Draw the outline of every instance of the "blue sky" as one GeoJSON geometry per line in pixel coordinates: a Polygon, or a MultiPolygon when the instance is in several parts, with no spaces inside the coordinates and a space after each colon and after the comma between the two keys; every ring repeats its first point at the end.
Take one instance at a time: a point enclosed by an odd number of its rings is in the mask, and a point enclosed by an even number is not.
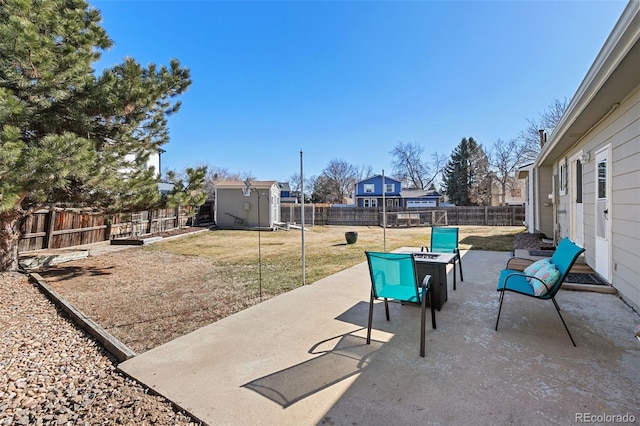
{"type": "Polygon", "coordinates": [[[251,173],[256,179],[285,181],[300,170],[300,149],[304,152],[304,177],[319,175],[333,158],[390,175],[392,171],[390,152],[398,142],[417,142],[424,147],[426,157],[433,153],[449,155],[463,137],[472,137],[488,148],[498,139],[510,140],[556,98],[572,97],[628,2],[624,1],[321,1],[89,1],[102,12],[104,27],[115,44],[96,65],[97,71],[120,62],[128,55],[143,64],[167,64],[174,57],[191,70],[192,85],[182,98],[183,108],[169,120],[171,142],[163,147],[162,168],[178,170],[198,165],[227,168],[230,172],[251,173]]]}

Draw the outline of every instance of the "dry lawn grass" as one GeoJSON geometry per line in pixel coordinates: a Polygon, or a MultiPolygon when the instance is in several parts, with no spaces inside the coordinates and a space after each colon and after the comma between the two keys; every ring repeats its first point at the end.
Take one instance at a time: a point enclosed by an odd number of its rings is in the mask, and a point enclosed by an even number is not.
{"type": "MultiPolygon", "coordinates": [[[[149,246],[130,248],[60,265],[41,272],[48,283],[79,309],[137,352],[142,352],[258,303],[259,272],[258,251],[258,233],[253,231],[213,231],[162,241],[149,246]]],[[[386,250],[392,250],[403,246],[418,247],[429,244],[430,228],[388,228],[385,233],[380,227],[310,227],[305,234],[306,284],[365,261],[364,250],[383,251],[386,233],[386,250]],[[344,231],[358,231],[357,244],[345,244],[344,231]]],[[[300,231],[260,232],[262,268],[262,291],[264,300],[302,285],[300,231]]],[[[513,236],[525,230],[521,227],[484,227],[460,226],[460,241],[462,249],[509,251],[513,250],[513,236]]]]}

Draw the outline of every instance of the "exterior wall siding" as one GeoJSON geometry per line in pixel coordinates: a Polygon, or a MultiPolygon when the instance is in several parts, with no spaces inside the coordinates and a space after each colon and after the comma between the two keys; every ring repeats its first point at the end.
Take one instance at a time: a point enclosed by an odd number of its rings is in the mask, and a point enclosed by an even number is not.
{"type": "MultiPolygon", "coordinates": [[[[637,278],[640,274],[640,254],[637,249],[640,243],[640,86],[607,118],[590,132],[577,147],[566,153],[570,156],[581,152],[590,153],[590,160],[583,164],[584,247],[586,263],[593,266],[595,262],[595,210],[596,170],[595,153],[601,149],[611,145],[611,164],[610,177],[611,181],[610,208],[611,267],[612,283],[626,300],[636,307],[640,308],[640,283],[637,278]]],[[[558,220],[563,236],[568,236],[569,231],[559,213],[558,220]]],[[[571,200],[562,198],[558,206],[562,211],[571,200]]]]}

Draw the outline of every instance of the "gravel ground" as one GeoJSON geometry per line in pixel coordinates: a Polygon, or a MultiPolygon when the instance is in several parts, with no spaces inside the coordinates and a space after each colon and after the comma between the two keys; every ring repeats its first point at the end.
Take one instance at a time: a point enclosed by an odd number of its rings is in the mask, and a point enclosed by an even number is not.
{"type": "Polygon", "coordinates": [[[196,424],[187,416],[174,410],[173,406],[162,397],[149,394],[137,383],[119,374],[115,368],[115,361],[97,343],[71,323],[21,274],[0,273],[0,334],[2,344],[0,348],[0,425],[28,425],[48,424],[67,425],[88,424],[185,425],[196,424]]]}
{"type": "Polygon", "coordinates": [[[542,248],[552,248],[552,244],[544,243],[542,240],[544,235],[539,233],[535,233],[521,232],[523,233],[516,234],[513,241],[514,249],[533,249],[538,250],[542,248]]]}

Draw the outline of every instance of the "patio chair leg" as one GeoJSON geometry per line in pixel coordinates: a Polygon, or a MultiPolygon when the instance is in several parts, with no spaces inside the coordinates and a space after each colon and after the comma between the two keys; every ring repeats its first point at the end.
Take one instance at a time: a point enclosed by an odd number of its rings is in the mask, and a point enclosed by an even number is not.
{"type": "Polygon", "coordinates": [[[373,308],[374,302],[373,291],[372,291],[370,299],[369,311],[368,320],[368,327],[366,343],[370,344],[371,331],[372,327],[373,308]]]}
{"type": "Polygon", "coordinates": [[[456,263],[454,258],[453,265],[453,289],[455,292],[456,288],[456,263]]]}
{"type": "Polygon", "coordinates": [[[457,254],[458,252],[458,264],[460,272],[460,278],[461,282],[465,280],[463,280],[463,275],[461,261],[461,257],[459,249],[458,248],[457,254]]]}
{"type": "Polygon", "coordinates": [[[425,356],[425,336],[426,306],[426,296],[424,293],[425,287],[423,287],[423,293],[421,307],[421,318],[420,341],[420,356],[423,357],[425,356]]]}
{"type": "Polygon", "coordinates": [[[502,290],[500,295],[499,302],[499,310],[496,322],[495,330],[497,331],[498,329],[498,325],[501,312],[501,309],[504,297],[504,290],[502,290]]]}
{"type": "Polygon", "coordinates": [[[436,329],[436,321],[434,305],[434,299],[433,292],[430,291],[430,302],[431,310],[432,328],[435,329],[436,329]]]}
{"type": "Polygon", "coordinates": [[[387,321],[391,320],[390,319],[389,312],[388,301],[386,297],[384,300],[384,301],[386,316],[387,321]]]}
{"type": "Polygon", "coordinates": [[[556,309],[565,328],[571,340],[574,347],[576,347],[576,344],[564,320],[560,312],[559,306],[558,305],[554,298],[552,298],[552,300],[556,309]]]}

